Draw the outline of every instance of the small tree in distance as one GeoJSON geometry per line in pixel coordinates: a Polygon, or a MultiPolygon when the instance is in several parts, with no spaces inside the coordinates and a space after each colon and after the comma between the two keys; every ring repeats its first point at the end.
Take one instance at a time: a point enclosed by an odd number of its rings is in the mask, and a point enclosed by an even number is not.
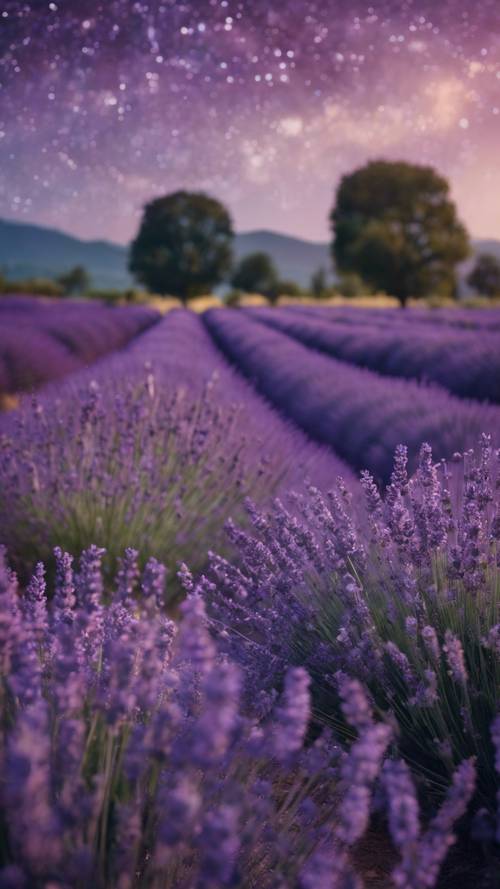
{"type": "Polygon", "coordinates": [[[342,178],[337,194],[336,204],[330,216],[334,238],[332,249],[337,268],[342,273],[356,272],[372,287],[397,297],[403,308],[410,297],[417,298],[433,294],[454,295],[456,288],[455,266],[469,255],[469,241],[467,233],[457,216],[455,205],[450,198],[448,182],[432,168],[401,162],[374,161],[342,178]]]}
{"type": "Polygon", "coordinates": [[[278,289],[278,274],[270,256],[264,252],[255,252],[242,258],[235,269],[231,278],[231,284],[236,289],[248,293],[257,293],[262,295],[272,304],[276,303],[279,296],[278,289]]]}
{"type": "Polygon", "coordinates": [[[490,297],[500,296],[500,263],[495,255],[484,253],[478,255],[474,267],[468,277],[467,282],[478,294],[490,297]]]}
{"type": "Polygon", "coordinates": [[[320,299],[324,297],[327,291],[327,276],[324,267],[320,267],[313,274],[311,278],[310,288],[312,295],[318,299],[320,299]]]}
{"type": "Polygon", "coordinates": [[[61,287],[66,295],[80,295],[89,290],[91,282],[90,277],[86,269],[82,265],[78,265],[57,277],[56,281],[61,287]]]}
{"type": "Polygon", "coordinates": [[[130,247],[129,270],[149,291],[163,295],[176,295],[185,306],[189,299],[209,292],[226,277],[231,267],[233,231],[231,219],[225,207],[218,201],[202,193],[180,191],[154,200],[146,205],[138,234],[130,247]]]}

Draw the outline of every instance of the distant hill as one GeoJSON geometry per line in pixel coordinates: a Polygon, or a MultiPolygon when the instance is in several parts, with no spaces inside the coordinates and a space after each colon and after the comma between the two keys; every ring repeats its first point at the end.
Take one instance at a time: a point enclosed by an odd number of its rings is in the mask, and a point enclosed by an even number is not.
{"type": "Polygon", "coordinates": [[[127,271],[127,248],[105,241],[83,241],[56,230],[29,224],[0,220],[0,267],[6,276],[14,280],[29,277],[53,277],[78,264],[85,266],[91,276],[93,287],[122,289],[132,286],[132,280],[127,271]]]}
{"type": "MultiPolygon", "coordinates": [[[[78,264],[85,266],[91,277],[93,287],[124,289],[132,286],[133,282],[127,270],[127,247],[103,240],[84,241],[59,231],[31,224],[0,220],[0,267],[7,276],[15,280],[27,277],[53,277],[78,264]]],[[[307,286],[313,273],[322,266],[333,275],[328,244],[309,241],[265,230],[258,230],[235,235],[234,251],[237,259],[251,252],[264,251],[272,257],[281,277],[294,280],[301,286],[307,286]]],[[[483,239],[473,242],[474,251],[494,253],[500,260],[500,241],[483,239]]]]}

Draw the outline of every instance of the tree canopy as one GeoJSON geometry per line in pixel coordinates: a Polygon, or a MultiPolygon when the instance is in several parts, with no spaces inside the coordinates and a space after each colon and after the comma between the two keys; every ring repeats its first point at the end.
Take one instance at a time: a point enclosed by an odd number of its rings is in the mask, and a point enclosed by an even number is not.
{"type": "Polygon", "coordinates": [[[334,238],[332,246],[333,257],[340,272],[358,274],[372,287],[397,297],[403,306],[410,297],[417,298],[431,294],[454,295],[456,288],[456,265],[467,257],[470,248],[468,234],[457,216],[455,205],[450,197],[448,182],[431,167],[400,162],[375,161],[343,177],[337,192],[336,203],[330,217],[334,238]]]}
{"type": "Polygon", "coordinates": [[[177,295],[185,305],[189,299],[207,293],[227,276],[231,268],[233,231],[230,215],[222,204],[204,193],[179,191],[152,201],[146,205],[138,234],[130,247],[129,268],[139,282],[152,292],[164,295],[177,295]]]}
{"type": "Polygon", "coordinates": [[[81,294],[88,290],[91,282],[90,277],[86,269],[82,265],[78,265],[57,277],[56,283],[60,285],[65,293],[69,295],[77,294],[81,294]]]}
{"type": "Polygon", "coordinates": [[[257,293],[263,295],[271,302],[277,301],[278,296],[276,292],[278,281],[278,274],[270,256],[264,252],[254,252],[243,257],[234,270],[231,281],[233,287],[247,293],[257,293]]]}
{"type": "Polygon", "coordinates": [[[496,256],[486,253],[478,255],[474,266],[467,279],[467,282],[478,294],[490,297],[500,296],[500,263],[496,256]]]}

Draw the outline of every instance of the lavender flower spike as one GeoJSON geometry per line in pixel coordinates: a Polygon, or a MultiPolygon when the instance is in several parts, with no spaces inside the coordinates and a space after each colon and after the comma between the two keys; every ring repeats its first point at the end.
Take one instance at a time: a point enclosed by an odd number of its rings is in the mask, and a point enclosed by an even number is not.
{"type": "Polygon", "coordinates": [[[443,647],[447,660],[450,674],[455,681],[459,684],[465,686],[468,678],[465,662],[464,653],[461,642],[451,631],[447,630],[445,634],[445,644],[443,647]]]}
{"type": "Polygon", "coordinates": [[[310,678],[304,668],[290,668],[285,677],[285,686],[282,703],[276,713],[276,720],[274,732],[274,752],[279,759],[284,760],[292,754],[298,751],[302,746],[309,721],[311,712],[311,705],[309,689],[310,678]]]}

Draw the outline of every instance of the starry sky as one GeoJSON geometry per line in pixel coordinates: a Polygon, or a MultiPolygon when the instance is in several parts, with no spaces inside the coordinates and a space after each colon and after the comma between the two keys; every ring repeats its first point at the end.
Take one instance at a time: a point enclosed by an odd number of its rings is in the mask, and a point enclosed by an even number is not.
{"type": "Polygon", "coordinates": [[[474,236],[500,238],[500,0],[289,0],[283,3],[272,0],[100,0],[0,0],[0,216],[53,226],[82,237],[129,241],[137,228],[143,204],[151,197],[181,188],[207,191],[227,204],[238,231],[266,228],[315,240],[328,238],[328,216],[339,177],[374,157],[432,163],[450,179],[460,214],[474,236]]]}

